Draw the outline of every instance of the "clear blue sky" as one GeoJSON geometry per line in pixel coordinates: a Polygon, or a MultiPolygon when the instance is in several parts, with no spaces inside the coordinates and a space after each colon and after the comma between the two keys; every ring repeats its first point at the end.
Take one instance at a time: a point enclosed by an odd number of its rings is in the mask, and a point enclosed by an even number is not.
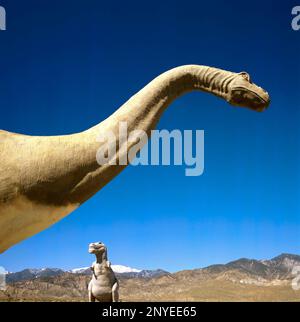
{"type": "Polygon", "coordinates": [[[205,173],[199,177],[184,177],[184,167],[128,167],[123,173],[71,215],[45,231],[15,246],[0,256],[0,264],[12,272],[27,267],[54,267],[69,268],[89,265],[94,258],[87,253],[88,242],[100,240],[108,244],[110,261],[139,268],[162,268],[172,271],[225,262],[241,257],[269,258],[284,252],[299,253],[300,245],[300,63],[299,59],[300,33],[291,30],[291,10],[296,1],[114,1],[2,0],[7,12],[7,31],[0,33],[0,103],[1,108],[0,129],[36,135],[66,134],[83,130],[103,120],[155,76],[168,69],[183,64],[200,64],[214,66],[238,72],[246,70],[252,75],[253,80],[268,90],[272,99],[271,107],[264,114],[232,108],[224,101],[203,93],[191,93],[177,100],[164,115],[159,124],[159,129],[205,129],[205,173]]]}

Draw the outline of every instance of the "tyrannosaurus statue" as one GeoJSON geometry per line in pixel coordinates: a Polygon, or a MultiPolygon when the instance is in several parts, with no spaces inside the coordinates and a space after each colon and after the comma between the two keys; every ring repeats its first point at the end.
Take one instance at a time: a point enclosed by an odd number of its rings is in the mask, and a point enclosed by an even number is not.
{"type": "Polygon", "coordinates": [[[111,267],[110,263],[107,259],[107,249],[105,245],[99,242],[89,244],[89,253],[96,255],[96,261],[93,263],[91,268],[92,272],[92,279],[88,285],[89,301],[94,302],[97,300],[101,302],[119,302],[119,285],[115,275],[111,267]]]}
{"type": "MultiPolygon", "coordinates": [[[[118,137],[119,127],[120,122],[127,122],[128,131],[137,130],[143,130],[149,135],[158,122],[162,114],[174,99],[187,92],[198,90],[211,93],[224,99],[232,105],[246,107],[258,111],[262,111],[269,105],[269,94],[253,83],[247,73],[235,73],[215,68],[196,65],[187,65],[175,68],[160,75],[133,96],[114,113],[101,123],[85,131],[71,135],[42,137],[17,134],[5,131],[0,131],[0,253],[17,243],[47,228],[73,211],[109,182],[124,169],[126,165],[113,165],[109,164],[99,165],[96,159],[96,155],[100,145],[97,138],[109,131],[118,137]]],[[[124,157],[134,144],[126,142],[126,148],[120,143],[115,153],[116,160],[124,157]]]]}

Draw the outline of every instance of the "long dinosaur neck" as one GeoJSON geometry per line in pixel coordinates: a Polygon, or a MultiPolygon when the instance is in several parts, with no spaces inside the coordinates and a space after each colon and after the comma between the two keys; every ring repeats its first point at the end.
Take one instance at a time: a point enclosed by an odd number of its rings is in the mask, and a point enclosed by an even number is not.
{"type": "Polygon", "coordinates": [[[187,65],[172,69],[160,75],[152,81],[131,98],[105,121],[90,129],[89,132],[97,132],[101,131],[104,124],[112,122],[116,125],[120,122],[123,121],[128,123],[128,130],[135,129],[141,129],[146,131],[153,128],[166,108],[177,98],[185,93],[196,90],[208,92],[227,100],[228,91],[230,83],[237,74],[219,69],[205,66],[193,65],[187,65]]]}
{"type": "Polygon", "coordinates": [[[84,144],[82,152],[85,157],[85,162],[78,157],[78,162],[84,163],[88,170],[86,174],[71,191],[70,200],[81,203],[86,200],[110,181],[114,177],[124,169],[126,165],[120,165],[118,161],[121,158],[127,157],[127,153],[134,143],[125,142],[126,147],[122,146],[121,142],[117,142],[116,161],[117,165],[106,164],[99,167],[96,160],[96,153],[100,146],[96,139],[100,136],[110,132],[114,133],[115,137],[119,138],[119,126],[120,122],[126,122],[128,133],[133,130],[143,130],[149,135],[156,125],[165,109],[178,97],[185,93],[195,90],[209,92],[222,98],[227,99],[228,90],[230,83],[237,74],[214,68],[204,66],[192,65],[187,65],[172,69],[162,74],[156,78],[132,97],[113,114],[108,118],[99,124],[80,134],[80,145],[84,144]]]}

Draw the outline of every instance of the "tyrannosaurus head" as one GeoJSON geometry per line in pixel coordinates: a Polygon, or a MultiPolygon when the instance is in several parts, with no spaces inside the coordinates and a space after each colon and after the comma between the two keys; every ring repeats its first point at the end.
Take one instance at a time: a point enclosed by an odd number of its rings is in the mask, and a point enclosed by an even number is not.
{"type": "Polygon", "coordinates": [[[107,252],[107,249],[105,245],[101,242],[94,242],[96,243],[91,243],[89,244],[89,248],[88,250],[90,254],[100,255],[107,252]]]}
{"type": "Polygon", "coordinates": [[[247,107],[253,110],[261,112],[267,108],[270,103],[270,99],[269,95],[265,90],[251,82],[251,79],[248,73],[242,72],[236,76],[230,85],[229,95],[227,100],[231,104],[236,106],[247,107]]]}

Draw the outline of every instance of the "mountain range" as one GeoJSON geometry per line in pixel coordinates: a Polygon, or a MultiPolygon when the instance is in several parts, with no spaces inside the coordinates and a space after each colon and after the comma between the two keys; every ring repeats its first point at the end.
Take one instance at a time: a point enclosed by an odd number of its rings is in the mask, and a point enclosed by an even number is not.
{"type": "MultiPolygon", "coordinates": [[[[84,275],[91,276],[91,271],[90,267],[84,267],[82,268],[77,268],[66,271],[58,268],[49,268],[35,269],[29,268],[18,272],[10,273],[6,274],[6,282],[9,283],[32,280],[40,278],[45,278],[58,276],[67,273],[84,275]]],[[[126,266],[120,265],[110,265],[118,278],[148,278],[160,276],[170,273],[160,269],[152,270],[140,270],[126,266]]]]}
{"type": "MultiPolygon", "coordinates": [[[[282,254],[269,260],[259,260],[243,258],[224,264],[212,265],[208,267],[171,273],[161,269],[153,270],[140,270],[120,265],[112,265],[120,283],[120,292],[122,301],[281,301],[300,301],[300,290],[292,289],[292,282],[295,277],[295,268],[300,268],[300,255],[282,254]]],[[[7,275],[8,289],[0,294],[0,300],[9,301],[87,301],[87,286],[90,279],[91,272],[88,267],[66,270],[46,268],[42,269],[28,269],[7,275]]]]}
{"type": "Polygon", "coordinates": [[[203,269],[203,271],[212,273],[214,272],[219,273],[224,272],[236,269],[244,273],[257,278],[258,277],[268,280],[272,280],[276,279],[280,280],[284,280],[293,278],[293,271],[294,267],[300,266],[300,256],[291,254],[282,254],[269,260],[256,260],[252,259],[242,258],[238,260],[230,262],[224,265],[213,265],[203,269]]]}

